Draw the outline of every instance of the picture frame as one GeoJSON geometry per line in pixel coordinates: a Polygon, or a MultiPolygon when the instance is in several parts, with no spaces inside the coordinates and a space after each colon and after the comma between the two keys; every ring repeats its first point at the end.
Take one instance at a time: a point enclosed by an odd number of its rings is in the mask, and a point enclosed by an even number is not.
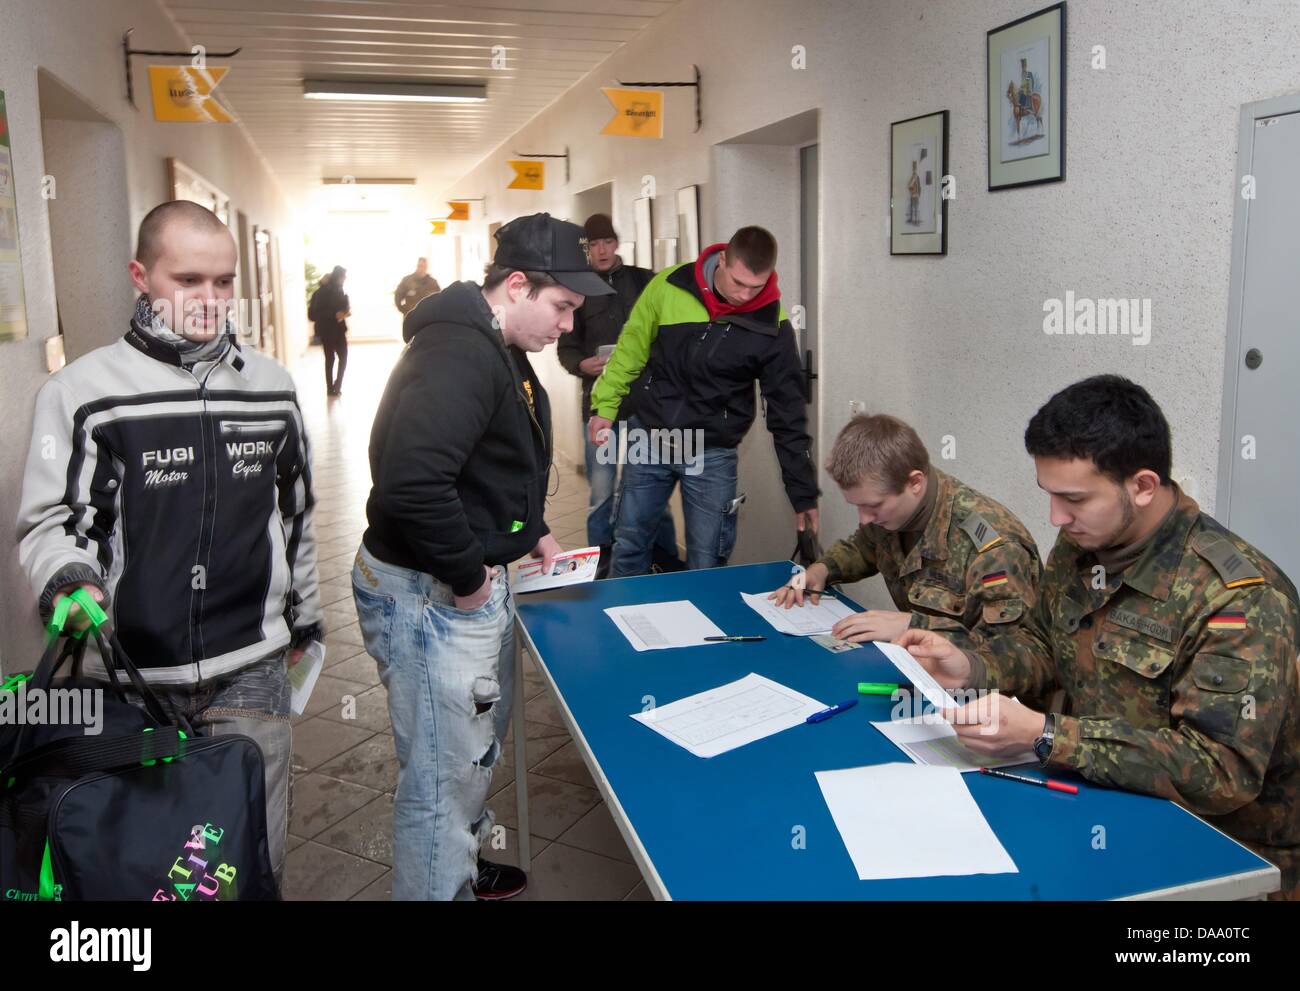
{"type": "Polygon", "coordinates": [[[988,188],[990,192],[1065,180],[1066,171],[1066,5],[1063,1],[986,32],[986,95],[988,188]]]}
{"type": "Polygon", "coordinates": [[[944,177],[949,174],[949,110],[944,110],[892,123],[890,146],[890,255],[947,255],[948,202],[944,195],[944,177]]]}
{"type": "Polygon", "coordinates": [[[653,199],[649,197],[639,197],[634,202],[634,224],[635,264],[649,269],[653,262],[653,213],[652,209],[653,199]]]}
{"type": "Polygon", "coordinates": [[[685,261],[694,261],[701,251],[699,216],[700,187],[696,184],[678,189],[676,195],[676,208],[678,223],[678,239],[681,259],[685,261]]]}

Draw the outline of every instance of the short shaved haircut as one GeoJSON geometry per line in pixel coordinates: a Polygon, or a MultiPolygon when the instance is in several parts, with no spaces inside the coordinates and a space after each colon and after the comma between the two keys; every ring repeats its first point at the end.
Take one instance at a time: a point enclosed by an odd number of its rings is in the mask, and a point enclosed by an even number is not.
{"type": "Polygon", "coordinates": [[[184,224],[193,229],[209,233],[223,232],[230,235],[230,229],[209,209],[193,201],[181,200],[172,200],[156,206],[145,216],[139,227],[135,257],[146,268],[152,267],[162,252],[162,237],[168,227],[174,224],[184,224]]]}

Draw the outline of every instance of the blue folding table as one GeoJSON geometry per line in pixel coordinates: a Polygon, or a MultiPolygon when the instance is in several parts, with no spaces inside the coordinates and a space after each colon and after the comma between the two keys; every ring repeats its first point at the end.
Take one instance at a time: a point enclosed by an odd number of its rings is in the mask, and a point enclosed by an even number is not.
{"type": "MultiPolygon", "coordinates": [[[[757,673],[830,705],[855,697],[858,681],[898,682],[898,672],[875,646],[834,654],[808,639],[778,634],[741,600],[740,593],[768,592],[789,580],[789,561],[582,584],[518,597],[517,684],[522,685],[522,649],[531,652],[652,894],[659,899],[976,899],[1257,898],[1280,887],[1277,867],[1170,801],[1105,788],[1077,778],[1077,797],[969,773],[963,777],[988,822],[1018,867],[1018,873],[861,882],[815,780],[814,772],[909,759],[868,723],[888,719],[896,704],[887,697],[860,696],[860,705],[822,723],[801,725],[710,759],[698,758],[629,716],[757,673]],[[603,611],[608,607],[688,599],[727,634],[763,634],[767,640],[637,652],[603,611]]],[[[521,865],[529,867],[524,709],[520,701],[514,715],[521,865]]]]}

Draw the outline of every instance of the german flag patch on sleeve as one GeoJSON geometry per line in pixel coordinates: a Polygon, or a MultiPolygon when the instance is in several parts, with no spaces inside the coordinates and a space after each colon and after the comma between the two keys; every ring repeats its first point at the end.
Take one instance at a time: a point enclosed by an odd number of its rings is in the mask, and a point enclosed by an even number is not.
{"type": "Polygon", "coordinates": [[[1210,617],[1207,623],[1207,628],[1211,630],[1225,631],[1232,630],[1246,630],[1246,617],[1244,612],[1221,612],[1210,617]]]}
{"type": "Polygon", "coordinates": [[[984,575],[981,580],[981,588],[988,589],[1007,584],[1009,581],[1008,573],[1004,570],[998,571],[984,575]]]}

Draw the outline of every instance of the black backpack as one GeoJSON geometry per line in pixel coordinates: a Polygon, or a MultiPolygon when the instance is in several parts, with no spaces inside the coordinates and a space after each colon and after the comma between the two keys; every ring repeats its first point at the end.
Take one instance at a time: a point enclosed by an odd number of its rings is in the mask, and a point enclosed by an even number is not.
{"type": "Polygon", "coordinates": [[[55,629],[34,674],[11,677],[0,688],[0,712],[32,714],[43,698],[45,713],[79,711],[83,719],[35,725],[5,719],[0,725],[0,893],[6,901],[81,900],[229,901],[273,900],[279,897],[270,861],[266,822],[263,754],[254,740],[242,735],[199,736],[184,720],[172,723],[105,621],[93,629],[110,679],[108,683],[79,675],[85,639],[60,639],[55,629]],[[125,673],[145,708],[129,703],[120,675],[125,673]],[[56,683],[54,675],[71,659],[73,675],[56,683]],[[99,720],[85,718],[91,699],[98,698],[99,720]],[[96,736],[85,732],[96,721],[102,729],[96,736]]]}

